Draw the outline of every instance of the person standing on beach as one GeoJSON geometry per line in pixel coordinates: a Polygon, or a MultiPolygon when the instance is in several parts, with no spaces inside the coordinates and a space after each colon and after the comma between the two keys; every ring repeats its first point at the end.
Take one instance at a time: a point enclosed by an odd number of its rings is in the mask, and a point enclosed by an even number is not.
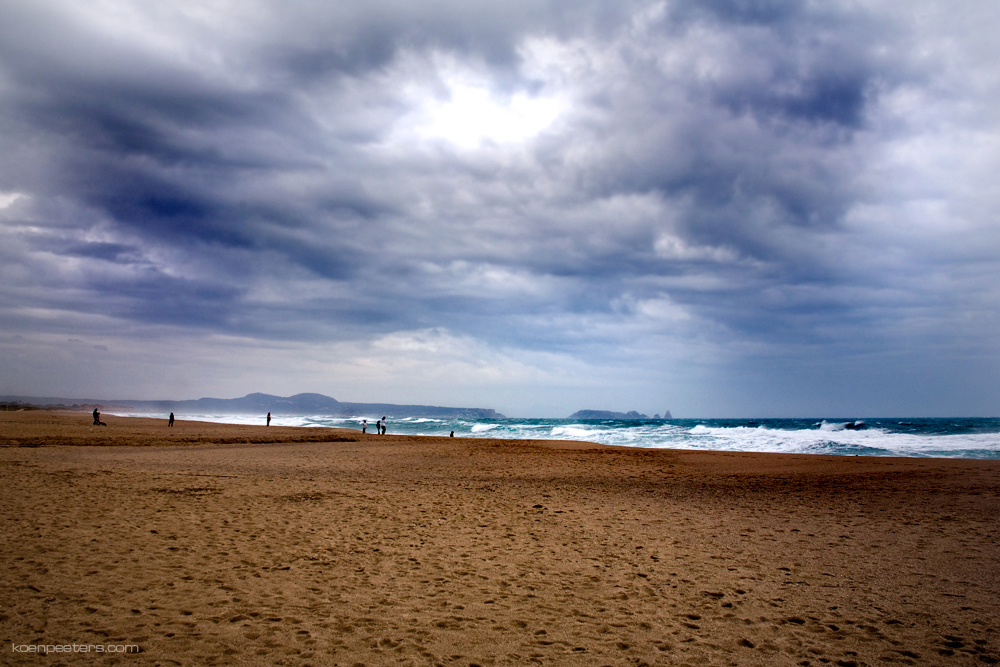
{"type": "Polygon", "coordinates": [[[362,430],[363,434],[366,433],[367,427],[367,419],[363,419],[362,426],[362,430]]]}
{"type": "Polygon", "coordinates": [[[271,419],[271,414],[269,411],[266,418],[267,422],[267,424],[265,425],[269,426],[271,419]]]}
{"type": "Polygon", "coordinates": [[[174,414],[172,411],[169,416],[168,427],[173,427],[175,419],[174,414]]]}
{"type": "Polygon", "coordinates": [[[93,412],[93,424],[95,425],[99,425],[100,423],[100,413],[99,411],[96,407],[93,412]]]}
{"type": "Polygon", "coordinates": [[[383,436],[386,432],[386,416],[383,416],[381,420],[381,421],[380,429],[383,436]]]}

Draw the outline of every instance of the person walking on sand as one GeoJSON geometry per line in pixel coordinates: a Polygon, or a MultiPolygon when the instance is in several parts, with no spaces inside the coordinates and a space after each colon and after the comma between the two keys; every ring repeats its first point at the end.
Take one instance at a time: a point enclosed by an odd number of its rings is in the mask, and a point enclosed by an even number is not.
{"type": "Polygon", "coordinates": [[[175,419],[174,414],[172,411],[169,416],[168,427],[173,427],[175,419]]]}
{"type": "Polygon", "coordinates": [[[267,421],[266,425],[269,426],[271,419],[271,414],[269,411],[267,414],[266,421],[267,421]]]}

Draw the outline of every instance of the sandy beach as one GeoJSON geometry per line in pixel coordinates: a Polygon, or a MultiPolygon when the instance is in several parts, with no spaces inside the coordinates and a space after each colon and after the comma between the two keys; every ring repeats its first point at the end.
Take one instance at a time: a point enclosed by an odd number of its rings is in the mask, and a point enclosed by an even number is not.
{"type": "Polygon", "coordinates": [[[226,425],[106,416],[107,427],[93,427],[88,413],[0,412],[0,476],[3,664],[268,665],[839,665],[975,665],[1000,663],[1000,461],[845,457],[621,449],[583,443],[364,435],[350,430],[226,425]],[[58,652],[54,648],[139,646],[139,653],[58,652]],[[46,657],[18,649],[41,645],[54,647],[46,657]]]}

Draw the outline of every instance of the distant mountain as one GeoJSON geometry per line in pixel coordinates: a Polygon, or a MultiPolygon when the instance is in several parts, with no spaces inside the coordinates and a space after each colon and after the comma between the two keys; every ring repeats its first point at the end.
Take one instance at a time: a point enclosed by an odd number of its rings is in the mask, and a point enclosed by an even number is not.
{"type": "Polygon", "coordinates": [[[270,412],[275,415],[300,414],[318,414],[337,415],[341,414],[342,404],[335,399],[317,393],[304,393],[289,397],[282,397],[260,393],[251,393],[241,398],[231,399],[207,398],[174,402],[170,410],[181,413],[209,413],[216,412],[228,414],[257,413],[270,412]]]}
{"type": "Polygon", "coordinates": [[[113,410],[136,412],[173,412],[177,414],[252,414],[295,415],[362,416],[421,417],[488,419],[505,418],[493,409],[444,407],[438,406],[340,402],[331,397],[314,393],[302,393],[287,398],[260,393],[253,393],[236,399],[202,398],[195,400],[168,401],[108,400],[9,396],[2,399],[43,406],[71,408],[89,408],[98,407],[106,411],[113,410]]]}
{"type": "Polygon", "coordinates": [[[628,420],[649,419],[647,415],[632,411],[625,413],[609,411],[595,410],[579,410],[568,417],[571,419],[587,419],[591,420],[608,419],[628,420]]]}

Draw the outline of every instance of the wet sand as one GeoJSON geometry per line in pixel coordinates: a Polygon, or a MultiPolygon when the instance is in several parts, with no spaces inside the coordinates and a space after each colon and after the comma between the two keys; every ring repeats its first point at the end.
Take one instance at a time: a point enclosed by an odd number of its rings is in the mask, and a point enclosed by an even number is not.
{"type": "Polygon", "coordinates": [[[362,435],[358,431],[213,424],[105,417],[108,427],[92,427],[87,413],[0,412],[0,559],[2,664],[267,665],[883,665],[980,665],[1000,662],[1000,461],[809,456],[623,449],[581,443],[362,435]],[[16,645],[138,645],[142,653],[126,655],[16,653],[16,645]]]}

